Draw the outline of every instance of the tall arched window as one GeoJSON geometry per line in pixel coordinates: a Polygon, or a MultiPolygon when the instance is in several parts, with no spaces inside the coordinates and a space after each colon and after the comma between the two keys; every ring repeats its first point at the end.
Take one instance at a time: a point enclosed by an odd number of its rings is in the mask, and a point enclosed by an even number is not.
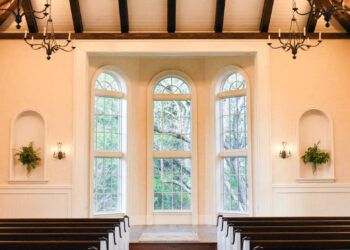
{"type": "Polygon", "coordinates": [[[126,130],[126,111],[125,90],[121,78],[115,73],[111,71],[105,70],[98,74],[93,85],[92,112],[92,141],[91,145],[92,151],[92,206],[93,214],[101,214],[122,212],[125,205],[123,198],[125,184],[124,171],[125,146],[126,142],[125,138],[126,130]]]}
{"type": "Polygon", "coordinates": [[[167,75],[158,79],[153,89],[152,101],[153,105],[153,129],[152,133],[153,137],[152,159],[153,163],[153,211],[190,211],[192,207],[192,185],[193,155],[192,134],[193,130],[192,125],[192,102],[191,89],[188,82],[183,78],[177,75],[167,75]]]}
{"type": "Polygon", "coordinates": [[[219,90],[217,94],[219,122],[219,129],[220,145],[219,156],[220,160],[221,196],[221,210],[229,212],[245,213],[249,213],[248,194],[248,168],[250,160],[249,158],[249,117],[247,95],[247,85],[245,77],[240,72],[231,72],[225,75],[220,82],[219,90]]]}

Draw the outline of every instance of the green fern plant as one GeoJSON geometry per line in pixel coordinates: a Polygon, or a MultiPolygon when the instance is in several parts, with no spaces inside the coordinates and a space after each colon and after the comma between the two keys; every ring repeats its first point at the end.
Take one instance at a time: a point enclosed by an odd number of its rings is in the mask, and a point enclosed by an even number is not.
{"type": "Polygon", "coordinates": [[[305,153],[301,158],[305,164],[310,163],[312,164],[312,168],[314,175],[317,170],[317,165],[328,163],[330,159],[330,154],[327,152],[323,151],[319,148],[320,142],[319,140],[317,143],[315,143],[313,147],[309,147],[305,153]]]}
{"type": "Polygon", "coordinates": [[[40,150],[38,149],[34,149],[34,143],[32,142],[30,142],[28,146],[23,146],[15,155],[20,163],[28,168],[27,169],[27,173],[30,174],[32,170],[34,170],[40,163],[41,159],[39,155],[40,154],[40,150]]]}

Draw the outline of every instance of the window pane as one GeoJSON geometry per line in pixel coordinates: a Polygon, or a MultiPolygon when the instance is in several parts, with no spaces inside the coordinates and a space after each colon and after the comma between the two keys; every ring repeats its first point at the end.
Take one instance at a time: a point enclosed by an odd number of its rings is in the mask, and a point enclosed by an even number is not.
{"type": "Polygon", "coordinates": [[[190,159],[154,159],[154,209],[157,210],[191,210],[191,171],[192,171],[190,159]]]}
{"type": "Polygon", "coordinates": [[[159,151],[191,151],[191,101],[187,100],[182,100],[180,101],[154,101],[154,150],[159,151]]]}
{"type": "Polygon", "coordinates": [[[97,151],[121,151],[121,103],[120,99],[116,98],[95,96],[94,134],[94,149],[97,151]]]}
{"type": "Polygon", "coordinates": [[[228,76],[223,86],[222,91],[226,91],[235,90],[245,89],[246,87],[246,83],[244,77],[239,73],[236,72],[228,76]]]}
{"type": "Polygon", "coordinates": [[[160,81],[156,86],[154,92],[156,94],[190,94],[190,90],[187,84],[181,79],[177,77],[173,76],[169,77],[168,77],[160,81]]]}
{"type": "Polygon", "coordinates": [[[220,101],[221,109],[221,115],[222,129],[221,134],[222,140],[222,148],[226,150],[243,149],[247,149],[247,134],[248,136],[247,128],[248,130],[247,121],[247,100],[246,96],[242,96],[238,97],[233,97],[225,98],[220,101]]]}
{"type": "Polygon", "coordinates": [[[223,158],[223,171],[224,179],[223,186],[224,210],[227,211],[244,212],[248,212],[248,196],[247,165],[247,157],[232,157],[228,158],[223,158]]]}
{"type": "Polygon", "coordinates": [[[100,74],[96,80],[95,89],[101,90],[112,91],[121,91],[120,87],[120,83],[118,81],[116,77],[115,77],[111,74],[107,72],[104,72],[100,74]]]}
{"type": "Polygon", "coordinates": [[[121,211],[121,166],[120,159],[116,158],[111,158],[95,157],[94,162],[94,178],[93,185],[94,207],[94,213],[109,212],[114,212],[121,211]]]}

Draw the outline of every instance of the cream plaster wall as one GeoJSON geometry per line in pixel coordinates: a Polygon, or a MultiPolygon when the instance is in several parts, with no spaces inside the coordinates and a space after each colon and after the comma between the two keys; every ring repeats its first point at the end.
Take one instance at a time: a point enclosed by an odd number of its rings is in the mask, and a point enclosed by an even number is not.
{"type": "MultiPolygon", "coordinates": [[[[319,47],[300,54],[297,60],[292,60],[290,54],[274,50],[270,50],[271,88],[271,138],[273,177],[274,187],[270,187],[274,195],[274,214],[294,215],[291,207],[284,207],[281,203],[287,204],[285,200],[306,199],[305,197],[286,196],[280,197],[281,192],[285,193],[285,189],[299,187],[295,183],[296,169],[298,161],[295,150],[297,142],[296,127],[298,116],[308,108],[317,107],[329,113],[334,121],[335,166],[337,183],[350,184],[350,174],[347,157],[350,149],[348,145],[350,138],[348,131],[350,124],[350,87],[347,61],[350,55],[350,44],[348,40],[337,41],[327,40],[319,47]],[[278,158],[278,147],[284,139],[293,147],[293,157],[285,161],[278,158]]],[[[17,113],[26,108],[32,108],[40,112],[48,121],[48,145],[53,146],[59,141],[73,148],[73,69],[74,57],[73,53],[57,53],[50,62],[46,61],[43,51],[34,52],[20,41],[0,41],[0,197],[0,217],[9,216],[26,216],[19,206],[11,213],[10,205],[1,201],[17,201],[6,197],[20,192],[17,199],[24,204],[29,201],[23,198],[23,193],[29,195],[38,192],[51,196],[65,194],[67,202],[60,202],[59,206],[63,206],[58,215],[53,211],[45,216],[70,216],[70,195],[73,149],[66,160],[59,162],[49,157],[47,162],[49,183],[45,185],[30,185],[21,186],[7,183],[8,176],[10,121],[17,113]]],[[[203,223],[209,221],[215,214],[215,177],[212,172],[213,158],[208,156],[212,145],[207,136],[210,132],[208,112],[212,81],[216,73],[226,65],[233,64],[241,67],[246,71],[254,86],[254,59],[247,57],[165,57],[167,58],[94,56],[90,58],[90,79],[97,68],[106,65],[115,65],[122,75],[128,78],[130,95],[133,105],[129,107],[133,115],[130,119],[131,130],[134,135],[131,143],[129,176],[128,213],[140,223],[145,222],[146,210],[146,112],[147,86],[151,78],[162,70],[169,69],[181,70],[192,78],[197,87],[198,113],[198,153],[199,221],[203,223]]],[[[320,202],[319,210],[326,214],[328,208],[325,202],[320,202]]],[[[315,207],[297,210],[306,215],[314,211],[315,207]]],[[[38,210],[46,211],[50,206],[45,206],[46,199],[42,198],[43,205],[38,210]]],[[[304,186],[300,192],[309,193],[309,186],[304,186]]],[[[327,193],[329,185],[322,192],[327,193]]],[[[345,195],[350,195],[348,187],[345,195]]],[[[41,217],[39,211],[35,216],[41,217]]]]}
{"type": "Polygon", "coordinates": [[[313,107],[321,109],[330,115],[334,124],[334,155],[335,175],[338,183],[346,183],[350,182],[350,175],[348,155],[350,154],[350,145],[349,147],[350,135],[349,131],[350,123],[350,88],[349,71],[350,41],[325,41],[321,46],[300,54],[297,60],[291,60],[290,55],[279,51],[271,50],[271,76],[272,88],[271,86],[272,110],[272,133],[271,140],[273,156],[273,177],[274,183],[291,183],[295,182],[296,168],[298,161],[296,149],[297,143],[297,121],[303,112],[313,107]],[[293,157],[286,160],[278,159],[278,147],[284,140],[288,142],[292,148],[293,157]]]}
{"type": "MultiPolygon", "coordinates": [[[[26,109],[33,109],[37,111],[47,120],[48,126],[48,136],[47,140],[49,153],[51,151],[51,147],[56,145],[57,142],[61,141],[66,145],[71,146],[73,138],[72,131],[72,108],[73,54],[66,54],[60,53],[56,55],[52,61],[47,61],[43,51],[35,53],[21,41],[2,41],[0,51],[0,91],[1,95],[0,100],[0,185],[7,184],[8,176],[8,171],[10,139],[10,129],[11,121],[16,114],[26,109]]],[[[48,157],[47,166],[49,179],[51,185],[71,185],[71,158],[69,155],[68,158],[61,162],[48,157]]]]}

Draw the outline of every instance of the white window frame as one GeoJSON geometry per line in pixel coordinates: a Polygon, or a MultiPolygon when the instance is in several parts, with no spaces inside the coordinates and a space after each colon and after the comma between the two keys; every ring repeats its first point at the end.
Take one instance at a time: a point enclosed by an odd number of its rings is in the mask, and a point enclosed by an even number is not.
{"type": "Polygon", "coordinates": [[[94,75],[91,82],[90,116],[90,152],[89,177],[90,175],[89,182],[89,213],[90,217],[111,217],[120,216],[126,213],[127,209],[127,153],[126,155],[128,145],[127,140],[127,127],[129,118],[127,104],[128,106],[127,85],[125,79],[114,66],[106,66],[97,70],[94,75]],[[122,179],[121,189],[121,210],[117,211],[101,212],[94,212],[94,157],[103,157],[118,158],[120,159],[122,179]],[[103,152],[94,150],[94,126],[95,104],[95,96],[119,98],[121,102],[121,115],[122,117],[120,127],[122,135],[121,140],[121,146],[120,151],[112,152],[105,151],[103,152]],[[105,72],[111,74],[119,82],[120,91],[113,91],[99,90],[95,88],[96,81],[100,74],[105,72]]]}
{"type": "Polygon", "coordinates": [[[156,75],[151,81],[148,88],[147,121],[147,225],[166,223],[173,224],[198,224],[198,202],[197,159],[197,109],[196,90],[192,80],[187,75],[180,71],[174,70],[167,70],[156,75]],[[191,211],[154,211],[154,205],[153,172],[153,158],[190,158],[191,160],[192,173],[191,200],[191,211]],[[153,145],[154,135],[153,130],[154,118],[153,120],[154,110],[154,100],[191,100],[192,118],[192,132],[191,130],[192,147],[192,151],[153,151],[153,145]],[[170,76],[175,76],[187,83],[190,90],[190,94],[154,94],[154,90],[156,86],[160,81],[170,76]]]}
{"type": "Polygon", "coordinates": [[[215,113],[216,147],[216,162],[217,186],[216,184],[217,192],[217,209],[219,213],[237,216],[252,216],[254,209],[253,199],[252,158],[252,141],[251,134],[252,136],[251,123],[252,119],[251,112],[250,85],[251,86],[248,76],[243,69],[233,65],[231,65],[224,68],[220,73],[216,81],[215,92],[215,113]],[[246,96],[247,100],[247,128],[248,132],[247,141],[247,149],[229,150],[223,150],[222,147],[222,110],[220,102],[223,99],[231,97],[238,97],[241,96],[246,96]],[[248,198],[247,200],[248,204],[248,209],[247,213],[224,210],[224,196],[223,180],[224,176],[223,165],[223,159],[229,157],[238,157],[241,156],[247,156],[247,170],[248,192],[247,190],[248,198]],[[222,89],[227,79],[232,73],[238,73],[242,75],[246,84],[246,88],[238,90],[222,91],[222,89]]]}

